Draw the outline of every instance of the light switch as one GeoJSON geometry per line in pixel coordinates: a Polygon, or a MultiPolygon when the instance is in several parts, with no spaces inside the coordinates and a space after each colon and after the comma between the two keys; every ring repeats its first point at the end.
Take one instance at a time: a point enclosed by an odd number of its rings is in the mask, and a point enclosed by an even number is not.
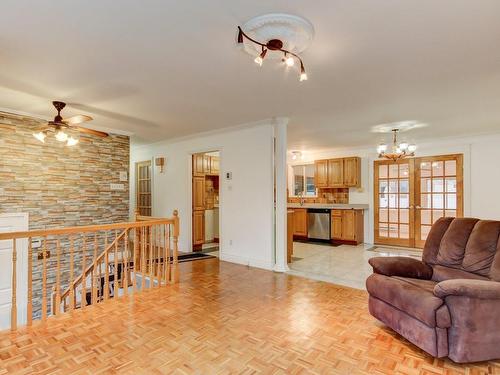
{"type": "Polygon", "coordinates": [[[123,172],[119,172],[119,179],[121,182],[125,182],[128,181],[128,173],[125,171],[121,171],[123,172]]]}

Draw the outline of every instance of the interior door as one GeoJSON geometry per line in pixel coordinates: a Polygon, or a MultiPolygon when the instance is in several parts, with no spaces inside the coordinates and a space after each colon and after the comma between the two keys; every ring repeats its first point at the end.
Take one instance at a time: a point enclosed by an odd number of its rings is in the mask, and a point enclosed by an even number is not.
{"type": "Polygon", "coordinates": [[[375,243],[382,244],[411,247],[414,246],[414,159],[403,159],[395,162],[388,160],[375,161],[374,165],[375,217],[375,243]]]}
{"type": "MultiPolygon", "coordinates": [[[[10,328],[11,317],[12,297],[12,240],[4,240],[0,242],[0,330],[6,329],[10,328]]],[[[27,239],[20,239],[16,241],[17,264],[16,271],[17,279],[16,287],[17,307],[17,324],[21,325],[26,323],[27,289],[27,239]]],[[[20,213],[18,214],[6,214],[0,215],[0,232],[24,231],[28,230],[28,215],[20,213]]]]}
{"type": "Polygon", "coordinates": [[[463,217],[463,155],[446,155],[420,158],[416,159],[415,216],[415,246],[422,248],[433,223],[437,221],[440,217],[463,217]]]}

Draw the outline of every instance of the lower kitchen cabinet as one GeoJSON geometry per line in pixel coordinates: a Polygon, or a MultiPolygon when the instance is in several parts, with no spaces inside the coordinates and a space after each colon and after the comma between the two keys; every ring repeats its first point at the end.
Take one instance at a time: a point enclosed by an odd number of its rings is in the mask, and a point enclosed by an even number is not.
{"type": "Polygon", "coordinates": [[[307,209],[303,208],[294,208],[293,218],[294,226],[293,235],[296,236],[303,237],[307,237],[308,232],[307,219],[307,209]]]}
{"type": "Polygon", "coordinates": [[[350,243],[361,244],[364,240],[364,227],[363,210],[358,210],[349,209],[345,210],[332,210],[331,215],[331,236],[332,240],[343,241],[350,243]]]}
{"type": "Polygon", "coordinates": [[[192,222],[193,226],[192,230],[193,236],[193,246],[200,246],[204,243],[205,239],[205,215],[204,210],[197,210],[193,212],[193,220],[192,222]]]}

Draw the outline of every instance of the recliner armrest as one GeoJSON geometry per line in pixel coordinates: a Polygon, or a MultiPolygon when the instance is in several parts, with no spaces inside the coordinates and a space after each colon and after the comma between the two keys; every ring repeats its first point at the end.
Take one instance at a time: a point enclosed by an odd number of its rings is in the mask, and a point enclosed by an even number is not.
{"type": "Polygon", "coordinates": [[[375,257],[368,260],[369,264],[373,267],[373,271],[378,274],[389,276],[396,276],[430,280],[433,273],[433,268],[421,261],[413,258],[397,256],[399,257],[375,257]]]}
{"type": "Polygon", "coordinates": [[[434,295],[441,298],[449,296],[463,296],[480,299],[500,299],[500,282],[485,280],[463,279],[449,279],[451,280],[446,280],[439,283],[434,287],[434,295]]]}

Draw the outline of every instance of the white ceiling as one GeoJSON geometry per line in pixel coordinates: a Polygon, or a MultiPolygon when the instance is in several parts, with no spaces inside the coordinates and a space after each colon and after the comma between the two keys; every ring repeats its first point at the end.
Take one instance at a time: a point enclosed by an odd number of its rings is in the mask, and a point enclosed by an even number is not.
{"type": "Polygon", "coordinates": [[[49,117],[53,116],[50,102],[53,98],[73,103],[64,114],[86,113],[94,116],[93,127],[125,130],[135,134],[144,141],[153,141],[242,124],[274,116],[289,116],[289,149],[311,150],[372,144],[380,141],[380,135],[370,133],[370,127],[377,124],[405,120],[417,120],[431,125],[406,134],[409,141],[417,141],[434,137],[495,132],[500,131],[500,0],[314,0],[245,0],[148,1],[126,0],[75,1],[3,0],[0,27],[0,107],[49,117]],[[315,26],[315,40],[303,57],[309,77],[307,82],[298,83],[298,74],[273,61],[260,68],[235,45],[236,26],[255,16],[270,12],[287,12],[307,18],[315,26]]]}

